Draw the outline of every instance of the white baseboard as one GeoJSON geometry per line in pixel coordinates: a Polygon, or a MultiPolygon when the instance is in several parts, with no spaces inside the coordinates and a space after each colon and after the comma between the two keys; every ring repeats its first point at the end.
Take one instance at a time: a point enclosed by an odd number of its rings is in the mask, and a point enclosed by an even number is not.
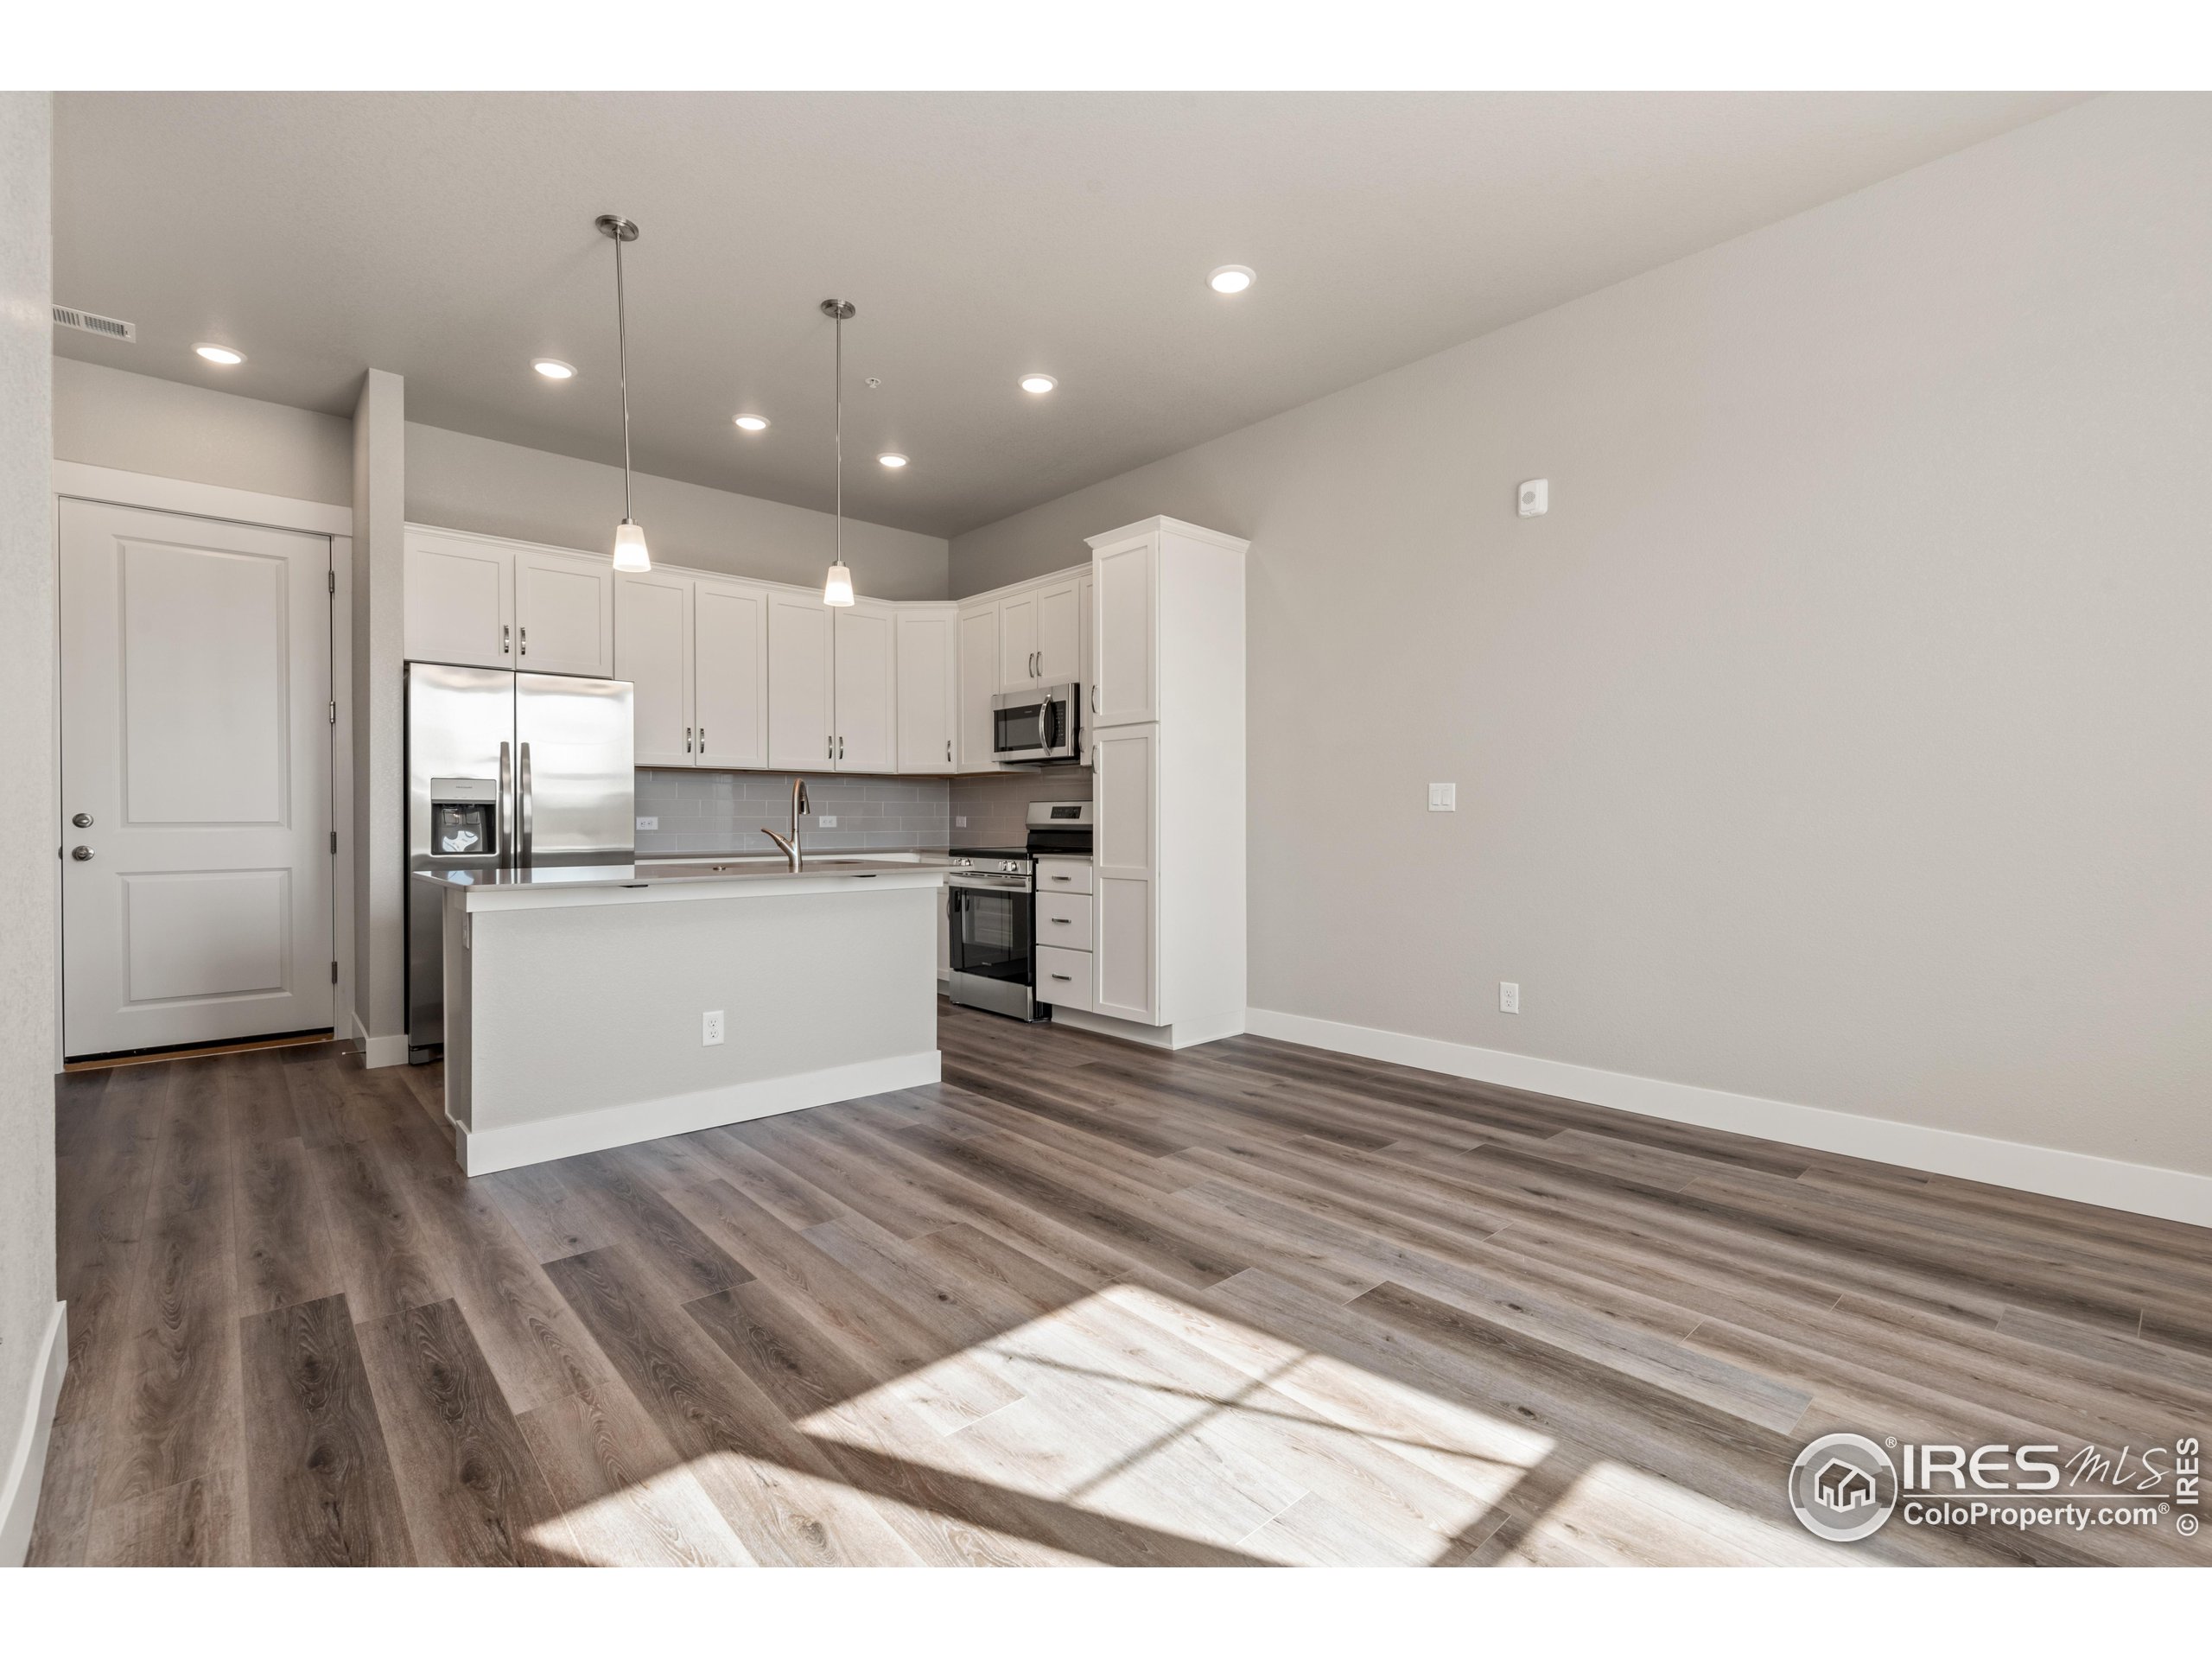
{"type": "Polygon", "coordinates": [[[371,1069],[407,1064],[409,1046],[406,1035],[370,1036],[356,1013],[353,1023],[353,1041],[357,1052],[362,1055],[365,1066],[371,1069]]]}
{"type": "Polygon", "coordinates": [[[1254,1034],[1626,1111],[1931,1173],[2203,1226],[2212,1226],[2212,1177],[1707,1088],[1257,1007],[1247,1011],[1246,1029],[1254,1034]]]}
{"type": "Polygon", "coordinates": [[[41,1489],[54,1411],[67,1366],[67,1304],[57,1300],[50,1313],[4,1480],[0,1486],[0,1566],[20,1567],[27,1557],[41,1489]]]}
{"type": "Polygon", "coordinates": [[[528,1123],[473,1131],[456,1125],[456,1149],[464,1171],[472,1176],[938,1082],[942,1077],[941,1054],[931,1051],[616,1106],[528,1123]]]}

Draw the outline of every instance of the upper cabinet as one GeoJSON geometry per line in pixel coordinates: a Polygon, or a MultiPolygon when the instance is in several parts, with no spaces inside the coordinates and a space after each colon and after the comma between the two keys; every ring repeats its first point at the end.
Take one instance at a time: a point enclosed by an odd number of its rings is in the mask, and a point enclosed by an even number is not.
{"type": "Polygon", "coordinates": [[[1001,608],[996,602],[961,608],[958,614],[957,671],[957,764],[959,771],[970,773],[1003,770],[994,756],[993,699],[1001,688],[1001,608]]]}
{"type": "Polygon", "coordinates": [[[836,770],[887,774],[895,768],[897,715],[894,628],[895,609],[887,603],[862,600],[834,612],[835,694],[832,710],[836,770]]]}
{"type": "Polygon", "coordinates": [[[461,533],[409,526],[404,536],[404,653],[408,659],[605,677],[613,673],[614,639],[613,575],[607,559],[461,533]]]}
{"type": "Polygon", "coordinates": [[[959,700],[959,615],[956,606],[910,604],[899,607],[895,615],[896,721],[896,771],[901,773],[948,773],[955,771],[959,700]]]}
{"type": "Polygon", "coordinates": [[[830,769],[835,762],[832,611],[814,594],[778,591],[769,601],[769,767],[787,771],[830,769]]]}
{"type": "Polygon", "coordinates": [[[1071,576],[1000,600],[1000,690],[1009,690],[1073,681],[1080,673],[1081,647],[1079,582],[1071,576]]]}
{"type": "Polygon", "coordinates": [[[1094,551],[1093,726],[1099,728],[1153,721],[1159,719],[1157,672],[1159,536],[1154,532],[1100,545],[1094,551]]]}
{"type": "Polygon", "coordinates": [[[767,622],[769,590],[755,583],[658,570],[615,577],[615,676],[632,683],[638,766],[749,768],[766,766],[768,696],[767,622]]]}

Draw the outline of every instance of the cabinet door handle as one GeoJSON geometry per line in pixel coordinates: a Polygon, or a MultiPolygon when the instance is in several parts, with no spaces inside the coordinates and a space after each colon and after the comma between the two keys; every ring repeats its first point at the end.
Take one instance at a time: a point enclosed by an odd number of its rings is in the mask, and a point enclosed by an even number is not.
{"type": "Polygon", "coordinates": [[[697,753],[703,755],[707,751],[707,735],[704,726],[697,728],[697,753]]]}
{"type": "Polygon", "coordinates": [[[951,740],[948,739],[946,744],[946,758],[948,764],[953,760],[953,745],[951,740]]]}
{"type": "Polygon", "coordinates": [[[502,624],[502,654],[510,654],[512,647],[512,626],[502,624]]]}
{"type": "Polygon", "coordinates": [[[690,755],[692,752],[692,728],[688,726],[684,728],[684,746],[686,753],[690,755]]]}
{"type": "Polygon", "coordinates": [[[519,655],[527,656],[527,629],[525,625],[518,630],[520,645],[519,655]]]}

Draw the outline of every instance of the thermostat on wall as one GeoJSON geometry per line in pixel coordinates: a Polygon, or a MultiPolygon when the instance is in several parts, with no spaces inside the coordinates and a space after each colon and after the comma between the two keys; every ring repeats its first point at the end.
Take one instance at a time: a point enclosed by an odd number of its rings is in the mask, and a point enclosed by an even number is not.
{"type": "Polygon", "coordinates": [[[1548,502],[1548,480],[1541,479],[1523,481],[1518,486],[1517,505],[1518,515],[1523,518],[1541,516],[1547,512],[1548,502]]]}

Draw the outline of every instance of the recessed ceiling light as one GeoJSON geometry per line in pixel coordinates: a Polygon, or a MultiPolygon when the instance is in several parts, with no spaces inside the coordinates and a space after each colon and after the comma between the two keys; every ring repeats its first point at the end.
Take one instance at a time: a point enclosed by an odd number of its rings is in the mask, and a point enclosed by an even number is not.
{"type": "Polygon", "coordinates": [[[766,418],[756,415],[746,414],[734,417],[734,424],[741,429],[749,433],[755,433],[767,429],[771,423],[766,418]]]}
{"type": "Polygon", "coordinates": [[[245,361],[245,354],[232,348],[212,343],[199,343],[193,348],[198,355],[210,362],[225,365],[236,365],[245,361]]]}
{"type": "Polygon", "coordinates": [[[887,467],[896,469],[904,467],[908,465],[908,457],[902,454],[893,452],[886,452],[878,456],[880,464],[887,467]]]}
{"type": "Polygon", "coordinates": [[[532,366],[540,375],[552,380],[560,381],[575,378],[578,372],[574,365],[562,360],[547,358],[534,360],[532,366]]]}
{"type": "Polygon", "coordinates": [[[1022,377],[1019,383],[1023,391],[1034,394],[1041,394],[1052,391],[1056,386],[1057,383],[1054,378],[1046,374],[1029,374],[1022,377]]]}
{"type": "Polygon", "coordinates": [[[1250,268],[1241,265],[1225,265],[1212,271],[1207,279],[1209,286],[1215,291],[1224,295],[1240,293],[1249,288],[1255,280],[1255,274],[1250,268]]]}

